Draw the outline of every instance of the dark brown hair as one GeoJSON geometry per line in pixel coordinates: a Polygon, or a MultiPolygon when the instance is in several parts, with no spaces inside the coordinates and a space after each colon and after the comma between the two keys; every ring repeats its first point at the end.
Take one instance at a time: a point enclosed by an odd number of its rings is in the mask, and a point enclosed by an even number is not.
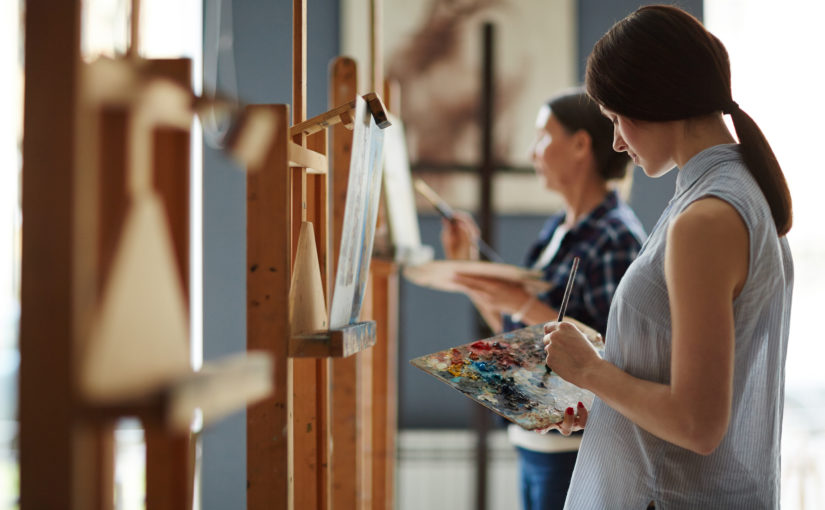
{"type": "Polygon", "coordinates": [[[758,126],[732,99],[730,86],[731,80],[729,57],[724,45],[693,16],[674,6],[655,5],[641,8],[617,23],[597,42],[587,61],[586,88],[591,97],[606,108],[631,119],[658,122],[685,119],[721,111],[730,114],[741,145],[744,162],[758,184],[768,203],[779,235],[784,235],[791,229],[792,209],[790,193],[783,173],[769,144],[758,126]]]}
{"type": "Polygon", "coordinates": [[[619,179],[625,177],[630,159],[626,153],[613,151],[613,131],[612,124],[601,112],[597,104],[581,88],[550,99],[546,104],[562,126],[571,134],[583,129],[590,136],[592,152],[596,161],[597,172],[604,180],[619,179]]]}

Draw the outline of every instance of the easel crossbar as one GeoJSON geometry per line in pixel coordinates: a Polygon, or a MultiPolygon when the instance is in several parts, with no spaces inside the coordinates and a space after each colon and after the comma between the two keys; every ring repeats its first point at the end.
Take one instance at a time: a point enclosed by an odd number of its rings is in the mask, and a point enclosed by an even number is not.
{"type": "Polygon", "coordinates": [[[309,174],[326,174],[328,170],[328,161],[326,155],[320,153],[304,147],[294,142],[289,142],[288,147],[288,152],[289,166],[292,167],[306,168],[309,174]]]}

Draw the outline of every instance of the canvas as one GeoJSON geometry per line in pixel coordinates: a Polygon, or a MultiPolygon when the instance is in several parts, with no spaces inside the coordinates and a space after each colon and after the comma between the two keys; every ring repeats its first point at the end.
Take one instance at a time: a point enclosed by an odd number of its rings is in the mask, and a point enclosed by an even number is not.
{"type": "Polygon", "coordinates": [[[382,160],[384,137],[383,130],[378,127],[363,98],[358,97],[356,101],[350,170],[341,238],[341,244],[330,316],[330,328],[334,329],[355,323],[359,316],[369,273],[369,267],[373,246],[382,179],[382,160]]]}
{"type": "Polygon", "coordinates": [[[391,126],[386,132],[384,156],[384,168],[383,187],[389,230],[395,261],[404,264],[418,264],[432,260],[433,252],[431,247],[422,245],[411,176],[410,165],[407,152],[403,125],[399,118],[390,115],[391,126]]]}

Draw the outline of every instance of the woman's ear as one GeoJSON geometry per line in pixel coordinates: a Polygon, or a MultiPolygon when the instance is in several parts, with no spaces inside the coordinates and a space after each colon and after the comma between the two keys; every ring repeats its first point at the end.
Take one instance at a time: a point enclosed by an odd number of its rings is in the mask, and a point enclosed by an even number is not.
{"type": "Polygon", "coordinates": [[[572,143],[576,153],[577,154],[588,155],[592,150],[592,138],[588,132],[584,129],[580,129],[574,133],[572,143]]]}

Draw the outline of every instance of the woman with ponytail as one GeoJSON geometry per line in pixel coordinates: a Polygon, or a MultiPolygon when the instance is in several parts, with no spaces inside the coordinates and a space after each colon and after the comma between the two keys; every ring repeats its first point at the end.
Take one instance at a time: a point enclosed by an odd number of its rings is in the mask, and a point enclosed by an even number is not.
{"type": "Polygon", "coordinates": [[[792,221],[790,193],[779,165],[761,130],[732,98],[729,59],[723,44],[692,16],[673,6],[646,6],[616,24],[596,45],[587,62],[586,89],[614,126],[614,150],[625,152],[650,176],[657,177],[676,167],[678,172],[675,194],[616,290],[608,318],[605,358],[601,360],[580,332],[570,324],[547,323],[545,340],[548,366],[564,378],[593,392],[597,397],[590,411],[580,410],[557,425],[563,433],[585,429],[565,508],[779,508],[780,452],[784,390],[784,377],[793,274],[793,266],[786,236],[792,221]],[[738,144],[724,122],[724,114],[732,118],[738,144]]]}

